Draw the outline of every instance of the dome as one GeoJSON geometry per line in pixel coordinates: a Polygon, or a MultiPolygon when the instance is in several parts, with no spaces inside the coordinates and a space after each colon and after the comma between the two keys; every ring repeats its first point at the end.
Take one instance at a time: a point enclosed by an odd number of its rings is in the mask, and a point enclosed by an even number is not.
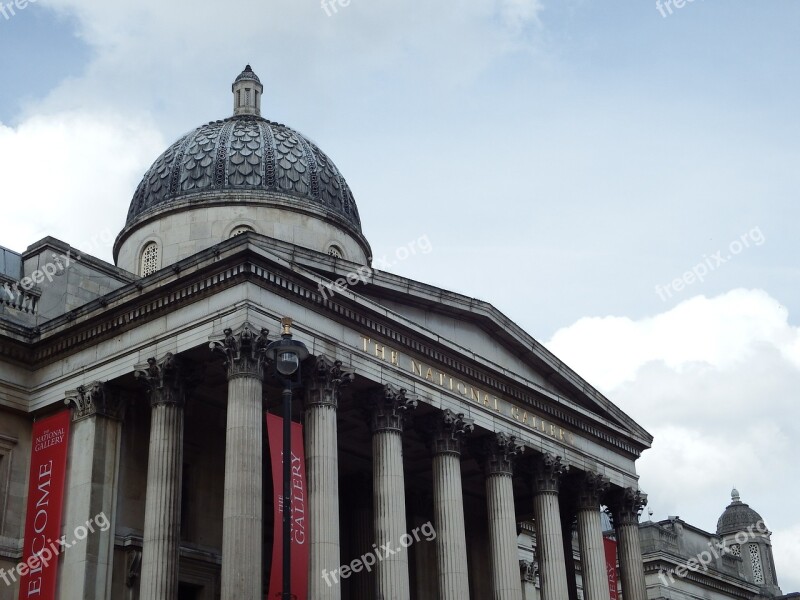
{"type": "Polygon", "coordinates": [[[265,198],[280,195],[300,209],[305,206],[321,209],[361,235],[361,223],[350,188],[337,168],[324,152],[300,133],[284,125],[272,122],[258,116],[242,114],[200,126],[177,140],[158,158],[144,176],[135,193],[129,209],[126,225],[130,225],[148,214],[184,200],[190,202],[196,197],[197,202],[211,201],[234,196],[242,191],[261,193],[265,198]]]}
{"type": "Polygon", "coordinates": [[[125,226],[115,242],[114,255],[117,266],[132,272],[149,273],[186,258],[243,231],[251,231],[285,242],[364,264],[371,262],[371,248],[362,233],[360,218],[353,195],[345,179],[333,162],[315,143],[294,129],[261,117],[262,83],[248,64],[232,83],[233,116],[201,125],[181,137],[156,159],[137,187],[130,205],[125,226]],[[148,248],[149,253],[146,262],[142,253],[148,248]]]}
{"type": "Polygon", "coordinates": [[[737,533],[741,531],[745,531],[751,526],[763,521],[762,517],[754,510],[740,500],[739,492],[735,489],[732,490],[732,502],[726,509],[718,520],[717,529],[717,535],[725,535],[737,533]]]}

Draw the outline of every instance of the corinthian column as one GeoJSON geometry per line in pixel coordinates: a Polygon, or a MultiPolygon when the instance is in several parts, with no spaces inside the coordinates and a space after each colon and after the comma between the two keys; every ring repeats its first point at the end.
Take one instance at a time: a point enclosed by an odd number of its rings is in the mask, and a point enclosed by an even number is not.
{"type": "Polygon", "coordinates": [[[607,478],[601,475],[586,472],[577,480],[577,511],[578,533],[580,548],[584,596],[585,600],[610,600],[610,596],[606,566],[600,511],[601,498],[607,489],[609,484],[607,478]]]}
{"type": "Polygon", "coordinates": [[[395,551],[400,545],[400,537],[407,533],[402,441],[406,414],[417,407],[418,402],[404,390],[388,384],[370,398],[373,463],[373,492],[376,548],[387,548],[395,553],[382,552],[383,558],[376,564],[376,600],[410,600],[408,553],[403,549],[395,551]]]}
{"type": "Polygon", "coordinates": [[[464,436],[474,430],[473,420],[465,417],[463,413],[455,413],[447,409],[429,421],[429,439],[433,455],[434,520],[437,534],[436,541],[438,572],[438,599],[443,600],[461,600],[469,598],[464,510],[461,474],[461,453],[464,436]]]}
{"type": "Polygon", "coordinates": [[[550,454],[545,454],[538,457],[534,462],[533,480],[534,494],[534,512],[536,536],[536,552],[538,556],[540,567],[541,594],[542,600],[566,600],[569,596],[559,502],[559,493],[561,478],[567,467],[561,463],[561,458],[550,454]]]}
{"type": "Polygon", "coordinates": [[[615,489],[610,495],[608,506],[617,536],[619,565],[622,590],[625,600],[647,600],[647,595],[639,533],[639,517],[647,502],[647,495],[633,488],[615,489]]]}
{"type": "Polygon", "coordinates": [[[309,494],[308,501],[310,534],[309,597],[315,600],[339,600],[341,596],[341,585],[327,585],[323,579],[323,572],[334,572],[340,565],[340,553],[337,414],[340,388],[352,382],[354,378],[352,371],[342,369],[341,361],[334,361],[320,355],[316,360],[312,375],[307,387],[305,409],[306,462],[309,494]]]}
{"type": "Polygon", "coordinates": [[[262,528],[263,524],[263,484],[262,480],[264,415],[262,393],[268,331],[264,329],[256,333],[248,322],[235,331],[225,328],[224,335],[211,339],[210,349],[224,355],[228,381],[228,392],[224,489],[221,594],[222,600],[260,600],[263,596],[262,528]]]}
{"type": "Polygon", "coordinates": [[[518,564],[517,525],[513,489],[513,459],[524,451],[524,447],[515,437],[502,433],[498,433],[483,441],[480,450],[486,481],[486,490],[489,524],[493,595],[493,600],[520,600],[520,575],[518,564]]]}
{"type": "Polygon", "coordinates": [[[72,407],[72,429],[69,442],[69,466],[64,523],[65,530],[70,531],[98,517],[106,520],[108,525],[104,530],[98,527],[82,542],[63,554],[62,572],[59,581],[59,597],[89,600],[105,600],[110,594],[112,563],[114,544],[117,489],[121,435],[121,421],[125,403],[119,392],[101,382],[95,382],[90,385],[67,393],[65,402],[72,407]]]}
{"type": "Polygon", "coordinates": [[[180,536],[180,514],[182,483],[183,432],[183,412],[185,400],[185,390],[177,359],[169,352],[162,360],[152,358],[145,364],[135,366],[135,376],[147,385],[151,403],[151,424],[147,480],[140,597],[152,600],[176,600],[178,591],[180,536]]]}

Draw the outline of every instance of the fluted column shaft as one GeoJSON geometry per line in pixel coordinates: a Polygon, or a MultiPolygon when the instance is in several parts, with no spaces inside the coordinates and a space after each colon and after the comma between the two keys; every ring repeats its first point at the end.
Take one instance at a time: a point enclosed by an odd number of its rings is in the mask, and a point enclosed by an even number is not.
{"type": "Polygon", "coordinates": [[[263,596],[262,530],[263,526],[263,431],[264,427],[263,384],[267,331],[255,332],[248,322],[236,331],[226,329],[223,336],[211,339],[211,349],[224,355],[228,380],[222,545],[221,600],[261,600],[263,596]]]}
{"type": "Polygon", "coordinates": [[[256,600],[263,596],[262,560],[263,494],[262,470],[263,466],[263,427],[262,382],[259,378],[241,376],[229,380],[228,392],[223,517],[222,564],[222,600],[256,600]]]}
{"type": "MultiPolygon", "coordinates": [[[[405,413],[416,407],[417,401],[408,397],[405,390],[388,385],[371,398],[370,406],[371,412],[373,464],[373,508],[375,523],[375,543],[379,550],[385,547],[394,550],[400,548],[400,538],[407,532],[402,440],[405,413]]],[[[410,591],[408,553],[404,548],[392,554],[382,552],[383,558],[376,564],[376,600],[410,600],[410,591]]]]}
{"type": "Polygon", "coordinates": [[[519,578],[517,538],[512,476],[499,473],[487,476],[486,483],[491,551],[493,594],[494,600],[518,600],[520,584],[519,578]]]}
{"type": "Polygon", "coordinates": [[[461,600],[469,598],[468,572],[463,497],[461,471],[461,447],[464,436],[474,429],[473,421],[462,414],[457,414],[448,409],[429,420],[429,441],[433,454],[433,472],[434,512],[438,573],[439,600],[461,600]]]}
{"type": "Polygon", "coordinates": [[[534,463],[534,512],[536,536],[536,550],[540,567],[541,594],[542,600],[566,600],[569,596],[559,502],[559,488],[561,476],[565,470],[560,458],[549,455],[543,455],[534,463]]]}
{"type": "Polygon", "coordinates": [[[585,600],[610,600],[610,596],[605,556],[600,510],[601,498],[608,488],[608,479],[598,474],[592,473],[584,473],[578,483],[577,524],[581,558],[584,596],[585,600]]]}
{"type": "Polygon", "coordinates": [[[577,517],[578,523],[578,532],[581,551],[581,559],[584,596],[585,600],[609,600],[610,596],[606,566],[600,513],[599,506],[592,509],[579,509],[577,517]]]}
{"type": "MultiPolygon", "coordinates": [[[[401,536],[406,532],[404,478],[402,458],[402,436],[395,432],[384,431],[373,434],[373,454],[374,506],[376,543],[379,549],[388,543],[392,549],[397,547],[401,536]]],[[[410,598],[408,556],[404,551],[387,557],[377,565],[377,597],[383,600],[406,600],[410,598]]]]}
{"type": "Polygon", "coordinates": [[[328,585],[323,577],[323,572],[335,572],[341,564],[339,510],[337,412],[339,387],[353,380],[353,373],[343,370],[341,361],[334,362],[322,356],[316,358],[313,375],[307,391],[305,416],[306,460],[308,484],[308,503],[310,536],[309,597],[314,600],[339,600],[341,596],[341,584],[328,585]]]}
{"type": "Polygon", "coordinates": [[[625,597],[631,600],[647,600],[646,585],[643,568],[638,523],[620,525],[616,527],[617,536],[621,584],[625,597]]]}
{"type": "Polygon", "coordinates": [[[461,474],[460,455],[451,453],[438,453],[433,459],[434,515],[437,533],[436,542],[437,554],[439,599],[444,600],[459,600],[469,598],[465,528],[461,474]]]}
{"type": "Polygon", "coordinates": [[[182,484],[183,451],[184,391],[176,358],[170,354],[160,361],[151,358],[147,364],[137,368],[135,374],[150,386],[151,420],[143,543],[140,597],[152,600],[176,600],[178,592],[180,537],[180,515],[182,484]]]}
{"type": "Polygon", "coordinates": [[[626,600],[647,600],[647,592],[639,534],[639,516],[647,501],[647,495],[631,488],[614,492],[609,506],[616,531],[620,574],[623,594],[626,600]]]}
{"type": "Polygon", "coordinates": [[[503,433],[499,433],[484,441],[477,453],[481,456],[486,480],[486,491],[488,512],[493,596],[493,600],[520,600],[520,574],[518,560],[517,527],[513,488],[513,458],[523,451],[523,446],[517,442],[516,438],[503,433]]]}

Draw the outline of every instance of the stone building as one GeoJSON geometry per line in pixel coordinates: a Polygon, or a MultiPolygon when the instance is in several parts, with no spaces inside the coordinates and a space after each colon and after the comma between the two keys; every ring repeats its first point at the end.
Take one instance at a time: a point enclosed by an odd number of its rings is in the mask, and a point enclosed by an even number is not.
{"type": "Polygon", "coordinates": [[[641,524],[640,533],[649,599],[655,600],[679,600],[701,598],[712,600],[749,600],[787,598],[799,598],[800,594],[783,595],[778,583],[770,532],[761,516],[741,500],[739,492],[734,488],[731,502],[718,520],[716,534],[709,533],[676,517],[657,522],[649,521],[641,524]]]}
{"type": "MultiPolygon", "coordinates": [[[[309,551],[309,599],[519,599],[524,595],[559,600],[578,597],[571,540],[575,531],[581,568],[581,593],[588,600],[610,600],[601,524],[603,505],[613,516],[624,600],[646,600],[638,523],[646,497],[638,488],[635,462],[653,440],[646,431],[491,304],[371,268],[372,256],[349,185],[328,156],[299,132],[261,117],[262,85],[248,65],[233,84],[234,116],[198,127],[175,142],[154,162],[134,194],[125,226],[114,241],[114,266],[50,237],[19,254],[3,249],[0,260],[0,573],[12,572],[23,556],[25,523],[42,499],[26,498],[34,453],[41,449],[32,432],[43,419],[71,410],[60,531],[68,537],[93,520],[98,525],[57,559],[57,598],[64,600],[252,600],[265,597],[273,551],[276,492],[270,480],[265,414],[281,415],[281,389],[264,347],[282,336],[281,318],[292,318],[291,334],[310,350],[290,416],[303,424],[307,493],[303,499],[302,527],[309,551]],[[340,568],[377,547],[396,546],[405,534],[430,522],[437,533],[346,577],[340,568]],[[330,586],[323,575],[339,569],[340,580],[330,586]],[[96,516],[105,515],[110,526],[101,528],[96,516]],[[540,591],[529,584],[536,573],[540,591]]],[[[31,597],[16,579],[0,585],[0,599],[31,597]]]]}

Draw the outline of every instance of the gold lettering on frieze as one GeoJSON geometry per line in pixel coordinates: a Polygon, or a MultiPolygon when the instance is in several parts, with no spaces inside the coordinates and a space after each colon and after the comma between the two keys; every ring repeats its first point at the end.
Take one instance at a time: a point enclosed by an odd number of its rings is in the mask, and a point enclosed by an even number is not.
{"type": "Polygon", "coordinates": [[[573,433],[532,413],[508,401],[442,371],[403,354],[399,351],[378,343],[367,337],[362,335],[362,347],[364,352],[401,369],[409,372],[414,376],[450,391],[457,393],[475,404],[502,414],[506,414],[529,429],[564,443],[574,445],[575,437],[573,433]]]}

